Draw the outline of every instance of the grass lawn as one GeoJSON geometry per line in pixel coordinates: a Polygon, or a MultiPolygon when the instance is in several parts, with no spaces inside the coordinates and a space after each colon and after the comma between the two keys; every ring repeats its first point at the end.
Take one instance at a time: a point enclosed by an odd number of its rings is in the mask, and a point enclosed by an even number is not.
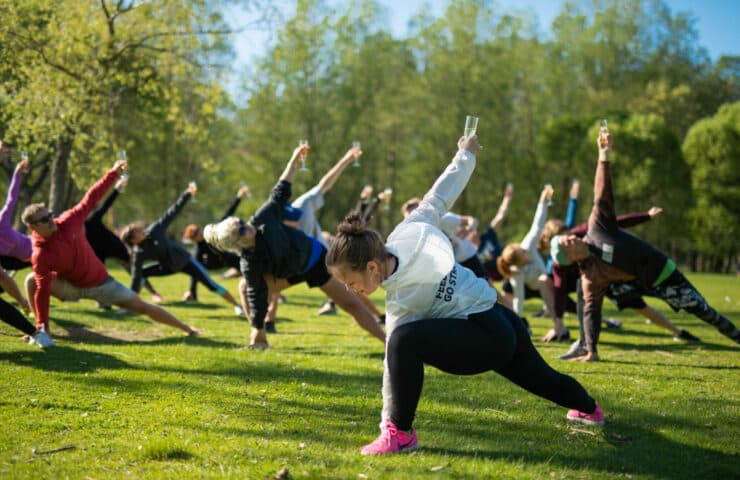
{"type": "MultiPolygon", "coordinates": [[[[97,479],[126,478],[273,478],[285,467],[292,478],[374,479],[379,478],[584,478],[668,478],[715,479],[740,477],[740,348],[701,321],[683,313],[675,314],[662,302],[650,302],[705,342],[689,347],[630,312],[617,313],[609,303],[605,313],[623,320],[622,330],[603,330],[599,363],[583,364],[556,360],[568,344],[537,344],[543,356],[555,367],[576,377],[604,407],[608,423],[604,428],[567,425],[565,410],[519,389],[494,373],[458,378],[427,367],[425,386],[415,422],[421,447],[416,453],[380,458],[361,457],[357,448],[375,438],[378,430],[383,346],[355,325],[347,314],[323,318],[314,315],[323,300],[321,291],[299,286],[287,291],[288,302],[280,307],[278,329],[269,351],[238,350],[248,339],[249,326],[218,298],[201,287],[199,306],[178,302],[189,281],[182,275],[152,280],[166,298],[165,307],[207,333],[198,338],[185,338],[177,331],[142,318],[97,310],[93,302],[53,303],[51,329],[58,346],[44,351],[21,342],[17,331],[0,323],[0,478],[97,479]]],[[[740,277],[690,274],[689,278],[715,307],[740,325],[740,277]]],[[[548,321],[531,317],[540,304],[532,299],[526,304],[536,339],[548,330],[548,321]]],[[[114,268],[113,275],[127,283],[128,275],[114,268]]],[[[570,315],[565,322],[576,333],[577,321],[570,315]]],[[[236,280],[223,281],[236,294],[236,280]]]]}

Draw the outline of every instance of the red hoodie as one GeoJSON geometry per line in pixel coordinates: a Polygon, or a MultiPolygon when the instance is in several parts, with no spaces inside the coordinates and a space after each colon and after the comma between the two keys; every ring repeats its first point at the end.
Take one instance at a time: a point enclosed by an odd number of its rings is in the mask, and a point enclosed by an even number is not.
{"type": "Polygon", "coordinates": [[[48,239],[32,232],[33,250],[31,261],[37,288],[33,300],[35,307],[37,327],[45,326],[48,330],[49,305],[51,282],[55,274],[79,288],[89,288],[97,286],[104,282],[109,275],[102,262],[98,259],[86,238],[84,230],[84,222],[96,204],[106,193],[118,177],[117,170],[110,169],[103,178],[93,185],[78,204],[53,220],[58,228],[48,239]]]}

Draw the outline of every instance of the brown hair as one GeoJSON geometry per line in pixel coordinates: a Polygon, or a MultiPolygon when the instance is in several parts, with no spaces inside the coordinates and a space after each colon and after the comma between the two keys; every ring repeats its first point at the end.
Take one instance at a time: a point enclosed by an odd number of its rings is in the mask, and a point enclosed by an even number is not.
{"type": "Polygon", "coordinates": [[[559,219],[551,219],[546,222],[543,228],[543,230],[538,240],[537,249],[546,259],[549,255],[550,247],[550,242],[553,237],[566,231],[567,229],[564,222],[559,219]]]}
{"type": "Polygon", "coordinates": [[[143,224],[140,222],[132,222],[127,225],[121,230],[120,237],[123,243],[130,247],[133,247],[132,238],[135,230],[143,228],[143,224]]]}
{"type": "Polygon", "coordinates": [[[529,261],[528,252],[521,248],[519,243],[515,243],[506,246],[496,262],[498,270],[505,279],[511,277],[514,271],[522,268],[529,261]]]}
{"type": "Polygon", "coordinates": [[[22,222],[27,225],[32,224],[33,220],[36,216],[39,211],[45,208],[45,203],[34,203],[36,204],[31,204],[26,207],[22,213],[21,218],[22,222]]]}
{"type": "Polygon", "coordinates": [[[352,271],[364,271],[369,261],[385,261],[389,255],[380,234],[373,230],[367,228],[360,214],[354,213],[347,216],[337,227],[337,233],[326,256],[325,261],[328,268],[339,266],[348,268],[352,271]]]}
{"type": "Polygon", "coordinates": [[[411,211],[412,211],[419,206],[421,200],[417,197],[413,197],[402,204],[401,212],[405,218],[411,211]]]}
{"type": "Polygon", "coordinates": [[[187,225],[183,233],[183,237],[188,240],[194,240],[199,233],[201,233],[201,230],[199,226],[195,224],[190,224],[188,225],[187,225]]]}

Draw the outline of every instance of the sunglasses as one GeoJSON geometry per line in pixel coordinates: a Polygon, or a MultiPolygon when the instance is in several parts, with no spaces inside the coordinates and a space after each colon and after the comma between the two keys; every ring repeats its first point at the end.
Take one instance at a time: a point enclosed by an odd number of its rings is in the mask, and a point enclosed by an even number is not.
{"type": "Polygon", "coordinates": [[[33,224],[47,223],[51,223],[51,222],[54,217],[54,213],[52,212],[48,212],[45,216],[41,217],[36,220],[31,223],[33,224]]]}
{"type": "Polygon", "coordinates": [[[247,230],[247,225],[241,218],[239,221],[239,227],[238,231],[240,236],[244,236],[246,234],[247,230]]]}

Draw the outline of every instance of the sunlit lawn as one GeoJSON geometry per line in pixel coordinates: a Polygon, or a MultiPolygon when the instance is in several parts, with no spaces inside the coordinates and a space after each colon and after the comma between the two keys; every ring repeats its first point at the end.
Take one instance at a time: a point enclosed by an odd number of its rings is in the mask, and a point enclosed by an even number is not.
{"type": "MultiPolygon", "coordinates": [[[[421,448],[416,453],[382,458],[362,458],[357,448],[376,437],[381,403],[382,345],[356,326],[349,316],[319,317],[314,314],[323,301],[322,292],[299,286],[287,291],[288,302],[280,307],[278,335],[271,336],[272,349],[262,352],[239,350],[248,340],[248,325],[213,294],[201,289],[199,306],[178,302],[189,281],[185,276],[152,279],[166,298],[165,306],[190,323],[207,330],[201,338],[185,338],[177,331],[142,318],[97,310],[92,302],[53,305],[51,330],[59,346],[45,351],[22,343],[16,330],[0,324],[0,478],[271,478],[286,467],[290,478],[693,478],[738,478],[740,467],[740,349],[703,322],[653,301],[675,322],[704,340],[700,346],[687,346],[629,312],[618,313],[608,304],[606,313],[625,322],[621,330],[603,330],[600,362],[586,365],[555,360],[568,344],[538,344],[545,359],[580,380],[603,405],[609,423],[602,429],[567,425],[565,410],[521,390],[495,374],[456,378],[429,368],[416,422],[421,448]]],[[[740,325],[740,277],[692,274],[690,278],[714,306],[740,325]]],[[[533,319],[535,339],[548,330],[547,320],[533,319]]],[[[527,305],[529,319],[540,304],[532,299],[527,305]]],[[[127,283],[128,275],[116,269],[113,274],[127,283]]],[[[235,294],[236,280],[223,281],[235,294]]],[[[576,333],[576,320],[571,316],[566,321],[576,333]]]]}

